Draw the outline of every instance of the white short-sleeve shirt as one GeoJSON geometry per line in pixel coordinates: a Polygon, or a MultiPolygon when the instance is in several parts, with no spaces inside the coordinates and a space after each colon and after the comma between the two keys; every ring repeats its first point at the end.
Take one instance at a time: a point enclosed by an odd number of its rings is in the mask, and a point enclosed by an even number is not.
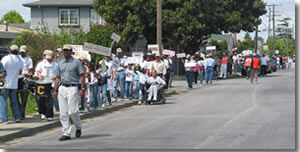
{"type": "Polygon", "coordinates": [[[32,69],[33,67],[33,63],[32,59],[28,56],[27,55],[24,59],[20,54],[19,56],[20,58],[23,63],[23,67],[22,72],[23,76],[24,74],[28,74],[29,73],[29,69],[32,69]]]}
{"type": "MultiPolygon", "coordinates": [[[[56,76],[56,73],[57,63],[53,60],[50,64],[45,58],[42,62],[38,63],[37,67],[36,67],[35,71],[40,72],[42,73],[40,74],[44,77],[46,77],[50,78],[56,76]]],[[[52,80],[52,86],[53,88],[55,84],[55,80],[52,80]]]]}
{"type": "Polygon", "coordinates": [[[7,75],[5,79],[7,84],[6,87],[8,89],[17,89],[18,87],[18,78],[20,70],[22,70],[23,66],[23,63],[18,55],[16,55],[10,54],[2,58],[1,63],[2,61],[3,66],[7,73],[7,75]]]}

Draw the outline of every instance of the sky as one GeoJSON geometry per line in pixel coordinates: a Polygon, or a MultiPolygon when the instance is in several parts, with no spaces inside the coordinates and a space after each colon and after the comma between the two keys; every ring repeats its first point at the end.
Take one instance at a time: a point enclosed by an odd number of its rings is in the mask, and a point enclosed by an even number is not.
{"type": "MultiPolygon", "coordinates": [[[[0,19],[6,13],[11,10],[15,10],[21,14],[25,21],[30,21],[30,9],[26,7],[25,8],[22,4],[38,1],[39,0],[0,0],[0,19]]],[[[274,4],[278,5],[282,5],[275,8],[276,12],[275,14],[278,14],[282,16],[277,17],[277,19],[281,19],[284,17],[289,17],[293,20],[290,21],[290,27],[291,27],[296,24],[295,23],[295,1],[293,0],[264,0],[267,4],[268,5],[274,4]]],[[[269,21],[268,17],[269,13],[269,9],[267,7],[267,13],[261,17],[261,18],[263,22],[258,28],[262,31],[260,32],[259,33],[259,37],[262,37],[266,40],[268,36],[268,30],[267,32],[269,21]],[[266,31],[261,30],[266,28],[266,31]]],[[[245,33],[246,32],[242,32],[241,31],[240,36],[244,37],[245,33]]],[[[250,36],[254,37],[255,33],[254,32],[249,34],[252,35],[250,36]]],[[[271,28],[273,23],[271,21],[271,28]]],[[[276,21],[277,25],[278,21],[276,21]]]]}

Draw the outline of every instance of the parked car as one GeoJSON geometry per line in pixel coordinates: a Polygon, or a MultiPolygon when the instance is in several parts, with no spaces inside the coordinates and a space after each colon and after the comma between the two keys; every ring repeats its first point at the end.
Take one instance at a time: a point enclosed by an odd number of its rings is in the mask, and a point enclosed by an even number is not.
{"type": "Polygon", "coordinates": [[[9,54],[9,49],[5,47],[1,46],[0,47],[0,60],[5,56],[8,54],[9,54]]]}

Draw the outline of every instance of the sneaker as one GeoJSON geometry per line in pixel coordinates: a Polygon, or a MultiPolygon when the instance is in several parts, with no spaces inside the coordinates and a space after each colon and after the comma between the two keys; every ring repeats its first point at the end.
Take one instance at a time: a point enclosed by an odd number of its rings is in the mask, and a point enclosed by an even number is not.
{"type": "Polygon", "coordinates": [[[53,121],[53,119],[54,118],[50,117],[46,119],[48,119],[48,121],[53,121]]]}
{"type": "Polygon", "coordinates": [[[102,104],[101,107],[104,108],[105,108],[105,104],[102,104]]]}
{"type": "Polygon", "coordinates": [[[41,114],[41,118],[42,120],[46,119],[46,116],[43,114],[41,114]]]}
{"type": "Polygon", "coordinates": [[[16,119],[16,123],[20,123],[20,119],[16,119]]]}
{"type": "Polygon", "coordinates": [[[142,102],[140,101],[138,101],[138,105],[141,105],[142,102]]]}
{"type": "Polygon", "coordinates": [[[84,113],[85,111],[84,110],[80,110],[80,113],[84,113]]]}
{"type": "Polygon", "coordinates": [[[59,141],[71,140],[71,137],[63,135],[63,136],[59,138],[59,141]]]}
{"type": "Polygon", "coordinates": [[[81,129],[79,129],[77,130],[76,131],[75,135],[78,139],[81,135],[81,129]]]}

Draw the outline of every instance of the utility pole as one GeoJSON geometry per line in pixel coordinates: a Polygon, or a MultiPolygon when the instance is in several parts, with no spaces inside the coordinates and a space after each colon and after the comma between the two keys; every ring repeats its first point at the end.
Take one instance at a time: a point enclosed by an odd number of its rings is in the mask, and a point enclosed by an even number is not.
{"type": "Polygon", "coordinates": [[[266,5],[269,6],[273,7],[273,15],[272,13],[273,17],[272,16],[273,24],[273,51],[277,50],[275,48],[276,44],[275,46],[276,41],[275,40],[276,35],[275,31],[276,33],[275,24],[275,16],[281,16],[279,15],[275,15],[275,8],[276,6],[280,6],[282,5],[277,5],[274,4],[270,5],[266,5]]]}
{"type": "Polygon", "coordinates": [[[157,43],[159,47],[159,52],[161,56],[162,54],[162,5],[161,0],[157,0],[157,43]]]}
{"type": "MultiPolygon", "coordinates": [[[[271,34],[271,22],[272,18],[271,15],[272,11],[271,13],[272,10],[273,9],[269,8],[269,18],[268,31],[268,40],[270,38],[271,34]]],[[[270,53],[271,44],[270,40],[268,44],[269,52],[270,53]]]]}
{"type": "Polygon", "coordinates": [[[255,38],[255,53],[257,53],[258,47],[258,25],[256,25],[255,38]]]}

